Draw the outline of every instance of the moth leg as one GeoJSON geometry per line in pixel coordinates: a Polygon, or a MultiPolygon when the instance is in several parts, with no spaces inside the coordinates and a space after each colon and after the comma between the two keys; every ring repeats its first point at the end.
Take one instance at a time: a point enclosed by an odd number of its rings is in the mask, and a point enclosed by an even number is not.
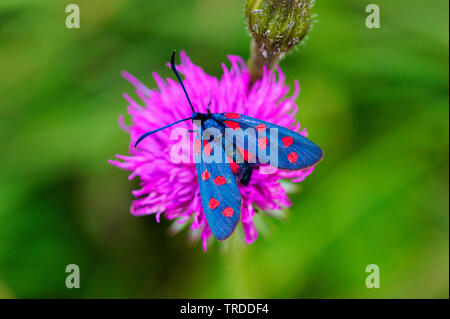
{"type": "Polygon", "coordinates": [[[247,186],[249,183],[250,182],[253,170],[253,167],[249,166],[245,166],[247,167],[244,167],[242,175],[240,182],[244,185],[247,186]]]}

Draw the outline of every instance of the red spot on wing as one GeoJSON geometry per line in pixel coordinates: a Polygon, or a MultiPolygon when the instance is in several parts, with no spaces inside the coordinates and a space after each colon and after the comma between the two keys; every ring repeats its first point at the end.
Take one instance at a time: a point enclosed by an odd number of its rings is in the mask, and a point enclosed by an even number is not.
{"type": "Polygon", "coordinates": [[[256,126],[256,130],[259,132],[264,132],[266,129],[266,125],[262,123],[256,126]]]}
{"type": "Polygon", "coordinates": [[[281,139],[284,146],[287,147],[293,144],[293,138],[289,136],[285,136],[287,137],[284,137],[281,139]]]}
{"type": "Polygon", "coordinates": [[[226,184],[226,178],[223,176],[218,176],[214,179],[214,183],[219,186],[222,185],[226,184]]]}
{"type": "Polygon", "coordinates": [[[208,141],[204,140],[203,143],[203,150],[205,154],[209,156],[210,154],[211,156],[212,151],[212,147],[210,143],[208,141]]]}
{"type": "Polygon", "coordinates": [[[224,121],[225,125],[226,125],[233,130],[237,130],[240,129],[240,125],[236,122],[232,121],[224,121]]]}
{"type": "Polygon", "coordinates": [[[237,173],[239,169],[239,165],[233,161],[234,162],[230,162],[230,167],[233,173],[235,174],[237,173]]]}
{"type": "Polygon", "coordinates": [[[234,210],[230,207],[226,207],[222,212],[222,214],[226,217],[230,217],[234,214],[234,210]]]}
{"type": "Polygon", "coordinates": [[[298,160],[298,156],[296,152],[290,152],[292,153],[288,154],[288,156],[287,156],[290,163],[294,163],[298,160]]]}
{"type": "Polygon", "coordinates": [[[210,178],[210,173],[206,170],[201,174],[201,178],[206,181],[207,180],[210,178]]]}
{"type": "Polygon", "coordinates": [[[195,140],[194,149],[195,153],[197,156],[200,152],[201,147],[201,143],[199,139],[197,139],[195,140]]]}
{"type": "Polygon", "coordinates": [[[227,156],[227,158],[229,162],[230,167],[233,173],[236,174],[239,170],[239,165],[236,163],[231,159],[227,156]]]}
{"type": "Polygon", "coordinates": [[[236,119],[240,118],[240,115],[236,113],[225,113],[225,117],[231,119],[236,119]]]}
{"type": "Polygon", "coordinates": [[[244,149],[238,146],[237,146],[239,150],[243,156],[243,157],[245,161],[251,161],[252,157],[253,159],[253,154],[250,153],[244,149]]]}
{"type": "Polygon", "coordinates": [[[258,147],[263,150],[265,150],[269,142],[269,139],[265,137],[261,137],[260,139],[259,137],[258,143],[258,147]]]}
{"type": "Polygon", "coordinates": [[[210,209],[214,209],[218,207],[220,204],[218,200],[212,197],[211,198],[208,205],[210,209]]]}

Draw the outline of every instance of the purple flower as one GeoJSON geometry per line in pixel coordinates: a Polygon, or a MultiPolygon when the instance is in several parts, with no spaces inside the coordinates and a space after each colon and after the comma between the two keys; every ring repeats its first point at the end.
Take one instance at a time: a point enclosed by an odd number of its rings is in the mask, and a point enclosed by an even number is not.
{"type": "MultiPolygon", "coordinates": [[[[141,100],[139,104],[126,94],[124,96],[129,103],[128,110],[133,122],[128,128],[123,122],[123,117],[119,118],[120,126],[130,134],[129,156],[116,155],[119,160],[109,160],[111,164],[131,172],[129,180],[137,176],[141,179],[141,188],[132,192],[136,198],[131,205],[131,213],[136,216],[155,214],[158,223],[162,214],[166,219],[175,220],[180,224],[190,222],[190,230],[199,230],[205,252],[207,241],[212,233],[207,223],[202,207],[195,167],[195,163],[173,163],[168,155],[171,148],[177,141],[170,140],[170,130],[163,130],[146,139],[135,150],[134,143],[142,134],[191,115],[191,110],[180,85],[173,79],[164,80],[157,74],[153,73],[158,89],[150,90],[129,73],[123,71],[123,76],[135,86],[137,94],[141,100]]],[[[293,96],[287,96],[289,88],[285,83],[285,76],[278,67],[276,72],[264,70],[262,78],[250,88],[250,75],[242,58],[238,56],[228,56],[232,66],[228,70],[226,65],[222,64],[224,74],[220,80],[205,73],[200,67],[193,64],[184,52],[181,52],[181,65],[176,68],[184,75],[184,83],[194,106],[198,112],[206,112],[207,104],[211,102],[210,109],[212,113],[227,112],[239,113],[277,124],[298,132],[301,126],[295,118],[297,108],[295,101],[299,92],[299,86],[296,80],[293,96]]],[[[257,239],[258,233],[253,221],[256,206],[263,210],[280,210],[291,205],[285,190],[279,180],[288,179],[294,182],[301,182],[313,171],[314,167],[298,171],[289,171],[277,170],[272,174],[263,174],[258,170],[254,170],[249,186],[239,185],[243,200],[241,222],[246,242],[250,244],[257,239]]],[[[177,123],[177,127],[192,129],[192,122],[177,123]]],[[[304,128],[299,134],[307,135],[304,128]]]]}

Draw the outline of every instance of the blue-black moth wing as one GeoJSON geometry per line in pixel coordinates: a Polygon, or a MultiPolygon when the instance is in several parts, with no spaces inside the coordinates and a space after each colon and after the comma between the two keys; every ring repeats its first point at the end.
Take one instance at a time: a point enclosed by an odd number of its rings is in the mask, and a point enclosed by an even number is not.
{"type": "MultiPolygon", "coordinates": [[[[257,164],[251,164],[246,161],[244,156],[241,150],[234,145],[229,139],[223,138],[223,146],[231,169],[238,183],[242,181],[242,179],[247,179],[250,177],[248,176],[250,167],[257,164]]],[[[225,132],[225,127],[222,127],[222,136],[225,132]]],[[[246,181],[243,183],[247,185],[246,181]]]]}
{"type": "MultiPolygon", "coordinates": [[[[313,165],[320,161],[324,155],[321,148],[305,137],[293,131],[277,125],[247,116],[235,113],[215,113],[212,118],[222,123],[233,132],[232,141],[246,156],[251,161],[252,154],[255,158],[253,162],[258,163],[262,162],[281,169],[294,170],[304,169],[313,165]],[[249,128],[252,129],[254,138],[250,137],[247,133],[249,128]],[[277,154],[272,153],[276,150],[277,154]]],[[[231,141],[227,134],[224,136],[231,141]]]]}
{"type": "MultiPolygon", "coordinates": [[[[194,154],[201,199],[204,212],[209,226],[215,237],[219,240],[224,240],[232,234],[236,227],[240,219],[242,202],[242,198],[238,188],[238,182],[232,171],[228,158],[224,150],[223,141],[219,138],[208,142],[203,135],[203,127],[200,127],[197,132],[194,148],[194,154]],[[220,148],[222,155],[219,160],[211,161],[211,159],[220,148]]],[[[203,124],[215,125],[215,121],[210,120],[203,124]]]]}

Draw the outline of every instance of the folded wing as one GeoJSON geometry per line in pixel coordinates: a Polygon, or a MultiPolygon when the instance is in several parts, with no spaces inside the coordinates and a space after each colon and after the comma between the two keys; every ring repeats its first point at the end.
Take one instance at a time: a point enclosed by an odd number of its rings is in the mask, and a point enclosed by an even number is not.
{"type": "Polygon", "coordinates": [[[203,129],[201,126],[197,132],[194,150],[198,180],[202,204],[208,224],[215,237],[219,240],[224,240],[230,236],[235,229],[240,218],[242,202],[242,198],[237,185],[238,181],[233,174],[228,156],[223,152],[219,160],[211,160],[220,147],[222,151],[225,149],[221,139],[206,140],[203,135],[203,129]]]}
{"type": "Polygon", "coordinates": [[[225,138],[237,146],[237,147],[249,163],[266,163],[277,168],[291,170],[305,169],[315,164],[321,160],[323,156],[322,149],[305,137],[297,133],[283,127],[247,116],[235,113],[217,113],[212,115],[214,120],[222,122],[225,127],[229,129],[225,131],[225,138]],[[231,134],[227,134],[228,130],[231,134]]]}

